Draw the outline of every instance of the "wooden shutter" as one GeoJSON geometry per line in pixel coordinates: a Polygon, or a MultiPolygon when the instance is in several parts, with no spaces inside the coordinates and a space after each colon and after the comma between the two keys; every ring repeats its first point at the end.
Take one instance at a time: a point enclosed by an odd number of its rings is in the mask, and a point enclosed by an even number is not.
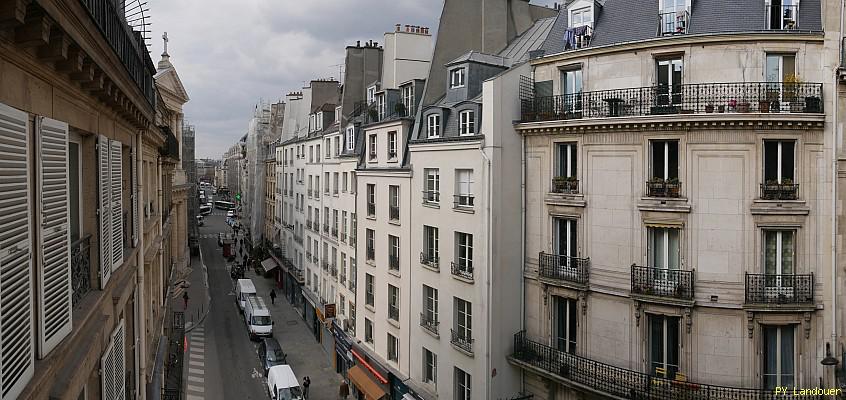
{"type": "Polygon", "coordinates": [[[112,271],[112,233],[111,210],[111,184],[110,161],[110,148],[109,139],[102,135],[99,138],[97,151],[98,157],[98,175],[99,180],[98,191],[99,242],[100,264],[100,285],[101,289],[105,289],[112,271]]]}
{"type": "Polygon", "coordinates": [[[123,228],[122,201],[122,155],[121,142],[112,140],[110,142],[110,203],[111,231],[112,239],[111,243],[112,249],[112,270],[114,271],[122,265],[123,261],[123,249],[124,245],[123,228]]]}
{"type": "Polygon", "coordinates": [[[16,399],[34,374],[34,349],[32,317],[33,312],[31,278],[30,186],[29,181],[28,155],[29,115],[0,103],[0,189],[0,400],[16,399]]]}
{"type": "Polygon", "coordinates": [[[126,394],[124,378],[125,376],[125,324],[122,318],[112,334],[110,341],[101,359],[101,398],[104,400],[124,400],[126,394]]]}
{"type": "Polygon", "coordinates": [[[39,265],[37,272],[38,296],[37,295],[39,357],[44,357],[71,332],[71,312],[72,306],[71,291],[69,211],[68,160],[68,125],[62,122],[40,117],[39,132],[37,136],[37,150],[39,186],[37,196],[40,206],[39,265]]]}

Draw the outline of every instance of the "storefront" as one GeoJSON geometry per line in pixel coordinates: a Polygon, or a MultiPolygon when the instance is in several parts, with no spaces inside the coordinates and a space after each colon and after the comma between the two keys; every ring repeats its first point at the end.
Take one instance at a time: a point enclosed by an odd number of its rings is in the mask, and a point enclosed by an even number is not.
{"type": "Polygon", "coordinates": [[[389,371],[370,356],[364,348],[357,344],[352,344],[350,352],[356,364],[348,369],[348,377],[351,383],[352,394],[354,399],[363,400],[373,400],[390,399],[389,394],[390,390],[389,371]]]}
{"type": "Polygon", "coordinates": [[[355,363],[352,355],[352,339],[343,331],[342,327],[337,324],[337,319],[332,323],[335,346],[335,366],[336,372],[346,378],[348,377],[347,370],[355,363]]]}
{"type": "Polygon", "coordinates": [[[303,302],[303,317],[307,325],[317,341],[320,342],[321,326],[322,325],[317,313],[321,306],[320,300],[309,290],[302,290],[303,299],[307,300],[303,302]]]}
{"type": "Polygon", "coordinates": [[[319,324],[319,331],[320,333],[317,338],[319,342],[323,345],[326,355],[330,357],[328,360],[331,364],[332,360],[332,355],[334,352],[334,336],[331,330],[332,322],[334,315],[334,305],[325,305],[316,309],[316,313],[319,324]],[[332,306],[332,310],[327,310],[327,306],[332,306]],[[331,316],[326,311],[332,311],[331,316]]]}

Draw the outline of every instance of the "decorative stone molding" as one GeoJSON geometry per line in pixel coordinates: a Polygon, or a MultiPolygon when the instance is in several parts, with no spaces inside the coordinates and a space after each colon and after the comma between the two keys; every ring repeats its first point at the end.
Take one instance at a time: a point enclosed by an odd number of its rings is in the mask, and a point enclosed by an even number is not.
{"type": "Polygon", "coordinates": [[[587,295],[586,291],[580,291],[578,295],[578,299],[582,309],[582,314],[586,316],[587,308],[587,303],[586,299],[587,295]]]}
{"type": "Polygon", "coordinates": [[[690,334],[692,329],[692,323],[691,308],[687,307],[683,309],[683,312],[686,329],[686,333],[690,334]]]}
{"type": "Polygon", "coordinates": [[[763,118],[759,114],[726,113],[690,116],[682,115],[669,117],[663,116],[633,117],[626,121],[619,121],[602,118],[521,123],[515,124],[517,132],[524,135],[582,134],[593,134],[612,131],[632,131],[636,132],[651,131],[678,131],[718,129],[736,130],[740,129],[751,130],[819,130],[824,129],[824,115],[806,115],[780,114],[768,115],[763,118]]]}
{"type": "Polygon", "coordinates": [[[802,323],[804,330],[805,338],[809,340],[811,328],[811,313],[809,312],[804,312],[803,315],[803,319],[802,323]]]}
{"type": "Polygon", "coordinates": [[[636,327],[639,327],[639,323],[641,318],[642,310],[642,306],[641,302],[637,301],[635,301],[635,313],[636,327]]]}
{"type": "Polygon", "coordinates": [[[753,338],[754,330],[755,326],[754,317],[754,313],[750,312],[747,312],[746,315],[748,336],[750,339],[753,338]]]}

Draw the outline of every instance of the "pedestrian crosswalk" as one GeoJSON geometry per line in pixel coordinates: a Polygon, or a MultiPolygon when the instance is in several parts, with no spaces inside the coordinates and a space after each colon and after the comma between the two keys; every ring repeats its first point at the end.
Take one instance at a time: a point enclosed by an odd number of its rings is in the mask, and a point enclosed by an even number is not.
{"type": "Polygon", "coordinates": [[[186,400],[203,400],[205,392],[205,337],[203,325],[194,328],[190,333],[188,346],[189,350],[187,381],[185,388],[186,400]]]}

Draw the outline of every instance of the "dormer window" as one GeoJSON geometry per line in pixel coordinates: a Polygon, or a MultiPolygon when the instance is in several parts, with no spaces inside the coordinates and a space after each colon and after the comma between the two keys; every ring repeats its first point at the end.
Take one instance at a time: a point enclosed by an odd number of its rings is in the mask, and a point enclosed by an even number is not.
{"type": "Polygon", "coordinates": [[[374,85],[373,87],[369,87],[367,90],[367,104],[371,104],[375,101],[376,89],[374,85]]]}
{"type": "Polygon", "coordinates": [[[473,110],[464,110],[459,113],[459,134],[462,136],[471,136],[475,134],[475,114],[473,110]]]}
{"type": "Polygon", "coordinates": [[[689,0],[659,0],[659,32],[661,36],[683,34],[687,33],[690,18],[689,9],[689,0]]]}
{"type": "Polygon", "coordinates": [[[340,121],[341,112],[342,108],[341,106],[337,106],[335,110],[335,117],[334,121],[335,123],[339,123],[340,121]]]}
{"type": "Polygon", "coordinates": [[[788,30],[797,29],[798,14],[799,8],[799,0],[765,0],[767,8],[767,13],[768,29],[775,30],[788,30]]]}
{"type": "Polygon", "coordinates": [[[427,138],[436,138],[440,137],[441,116],[438,114],[433,114],[428,116],[427,121],[427,138]]]}
{"type": "Polygon", "coordinates": [[[465,68],[458,68],[450,71],[450,88],[460,88],[465,86],[465,68]]]}
{"type": "Polygon", "coordinates": [[[346,130],[345,135],[346,147],[347,151],[353,151],[355,146],[355,130],[354,126],[349,126],[346,130]]]}
{"type": "Polygon", "coordinates": [[[401,90],[402,101],[405,107],[406,113],[408,115],[412,115],[414,111],[414,88],[413,84],[408,84],[410,85],[403,86],[401,90]]]}
{"type": "Polygon", "coordinates": [[[569,19],[569,24],[564,36],[565,45],[565,49],[580,49],[589,46],[590,40],[592,36],[592,32],[594,11],[594,6],[592,1],[578,0],[572,3],[568,11],[569,19]]]}
{"type": "Polygon", "coordinates": [[[316,131],[322,130],[323,114],[323,112],[320,112],[316,114],[315,128],[315,132],[316,131]]]}
{"type": "Polygon", "coordinates": [[[378,116],[379,120],[381,120],[385,118],[386,110],[386,101],[385,96],[386,95],[382,94],[377,96],[377,104],[378,116]]]}
{"type": "Polygon", "coordinates": [[[593,21],[592,14],[592,6],[583,7],[571,10],[570,13],[570,27],[591,26],[593,21]]]}

